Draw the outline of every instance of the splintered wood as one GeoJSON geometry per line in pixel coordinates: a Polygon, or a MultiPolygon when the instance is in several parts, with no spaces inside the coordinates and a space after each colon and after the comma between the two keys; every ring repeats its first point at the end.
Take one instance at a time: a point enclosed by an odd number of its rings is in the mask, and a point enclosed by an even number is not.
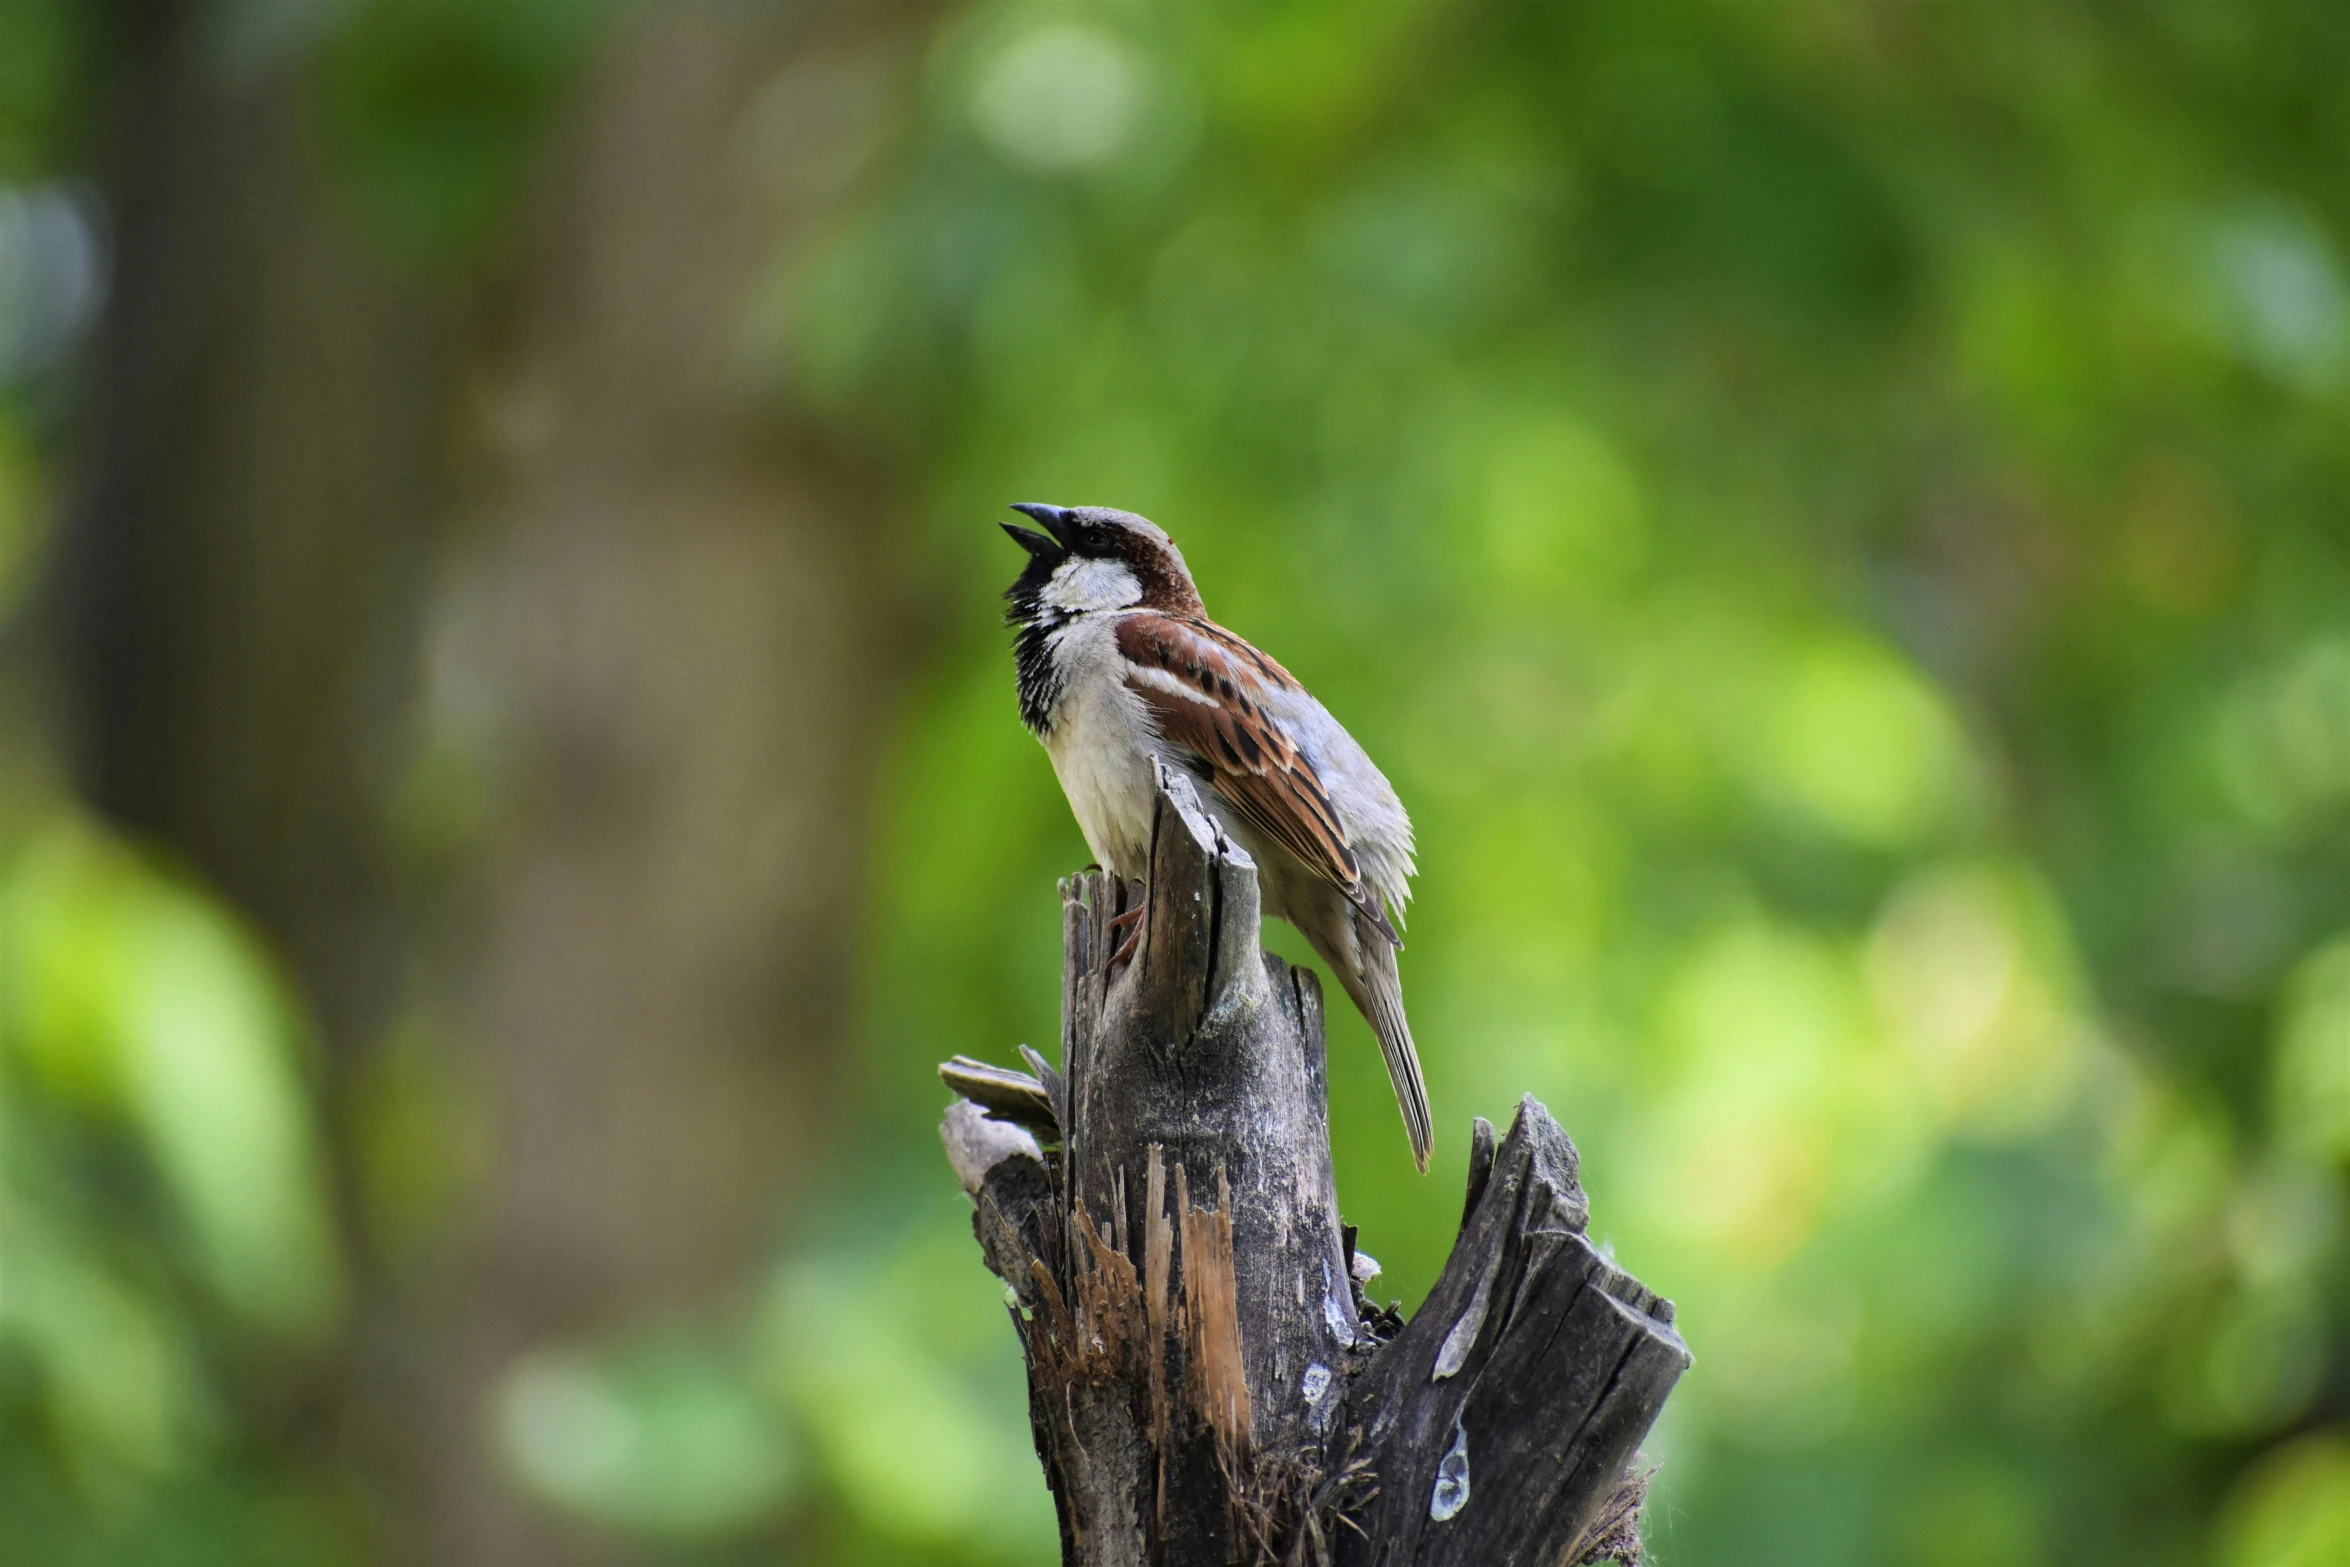
{"type": "Polygon", "coordinates": [[[1173,1204],[1169,1206],[1163,1148],[1150,1148],[1145,1209],[1141,1217],[1142,1267],[1138,1270],[1115,1223],[1107,1235],[1082,1206],[1074,1211],[1068,1297],[1044,1260],[1030,1255],[1026,1266],[1041,1307],[1023,1327],[1033,1366],[1064,1388],[1077,1383],[1109,1387],[1139,1377],[1149,1389],[1151,1429],[1164,1438],[1196,1422],[1214,1433],[1223,1453],[1235,1463],[1247,1456],[1250,1442],[1250,1398],[1244,1376],[1229,1183],[1221,1167],[1216,1172],[1217,1202],[1210,1208],[1192,1206],[1186,1167],[1175,1166],[1173,1204]]]}
{"type": "MultiPolygon", "coordinates": [[[[1173,1226],[1164,1220],[1166,1200],[1163,1146],[1153,1143],[1148,1152],[1146,1211],[1152,1217],[1145,1230],[1145,1286],[1150,1342],[1164,1345],[1168,1323],[1168,1298],[1172,1264],[1173,1226]]],[[[1154,1431],[1162,1441],[1168,1429],[1164,1354],[1152,1357],[1148,1369],[1154,1431]]]]}
{"type": "Polygon", "coordinates": [[[1177,1165],[1177,1201],[1181,1216],[1184,1320],[1182,1326],[1188,1364],[1190,1401],[1215,1431],[1229,1454],[1245,1454],[1250,1436],[1249,1393],[1244,1379],[1233,1252],[1233,1232],[1229,1189],[1222,1169],[1217,1170],[1218,1202],[1211,1211],[1190,1207],[1183,1166],[1177,1165]]]}

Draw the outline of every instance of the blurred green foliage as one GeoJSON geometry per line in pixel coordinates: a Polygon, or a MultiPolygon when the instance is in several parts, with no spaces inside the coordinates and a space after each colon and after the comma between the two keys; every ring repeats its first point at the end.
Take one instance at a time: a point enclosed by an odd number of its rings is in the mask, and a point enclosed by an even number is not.
{"type": "Polygon", "coordinates": [[[938,601],[957,627],[899,757],[892,866],[875,928],[874,1100],[910,1141],[931,1108],[897,1091],[940,1046],[1052,1037],[1050,874],[1083,856],[1039,758],[1010,722],[992,609],[969,589],[1011,570],[985,523],[1008,498],[1127,505],[1176,533],[1215,612],[1281,656],[1366,741],[1416,813],[1424,855],[1405,978],[1443,1128],[1434,1176],[1411,1177],[1366,1034],[1341,1008],[1331,1048],[1343,1200],[1407,1298],[1425,1287],[1449,1242],[1466,1118],[1532,1087],[1584,1144],[1597,1221],[1632,1268],[1679,1300],[1699,1364],[1667,1413],[1652,1539],[1663,1562],[2320,1561],[2342,1555],[2338,1429],[2349,1408],[2342,1169],[2350,701],[2338,652],[2350,612],[2345,419],[2346,17],[2322,8],[1689,5],[978,8],[941,38],[895,190],[799,279],[799,383],[842,426],[928,473],[938,601]]]}
{"type": "MultiPolygon", "coordinates": [[[[785,1524],[795,1560],[1026,1561],[1051,1551],[1011,1341],[932,1143],[937,1058],[1056,1037],[1057,875],[1085,858],[1042,756],[1017,726],[994,596],[1018,563],[990,525],[1010,499],[1121,504],[1176,534],[1213,609],[1308,681],[1388,769],[1419,824],[1424,869],[1404,972],[1440,1124],[1436,1173],[1413,1177],[1368,1032],[1333,1013],[1333,1110],[1344,1204],[1408,1302],[1434,1277],[1456,1219],[1467,1120],[1534,1090],[1583,1144],[1597,1227],[1641,1277],[1677,1299],[1698,1360],[1653,1441],[1660,1563],[2327,1567],[2350,1558],[2350,397],[2350,10],[2307,4],[1324,3],[1257,6],[978,5],[947,20],[922,66],[917,123],[859,218],[783,274],[794,393],[918,486],[903,564],[943,631],[894,751],[870,926],[856,1190],[815,1208],[743,1311],[545,1351],[515,1368],[490,1419],[515,1480],[582,1518],[692,1556],[785,1524]]],[[[298,1008],[232,916],[14,775],[0,839],[1,1505],[68,1562],[230,1558],[229,1541],[313,1561],[352,1549],[341,1483],[314,1474],[249,1361],[331,1335],[342,1288],[298,1008]]],[[[493,226],[591,36],[587,7],[409,1],[323,9],[313,24],[319,135],[387,249],[446,263],[493,226]]],[[[0,7],[0,137],[9,176],[56,173],[78,57],[67,7],[0,7]]],[[[25,404],[0,414],[0,613],[15,601],[46,515],[25,404]]],[[[462,1114],[389,1081],[359,1123],[406,1147],[462,1114]]]]}
{"type": "Polygon", "coordinates": [[[54,809],[34,823],[15,816],[0,833],[0,1286],[0,1500],[25,1561],[132,1560],[169,1538],[201,1560],[281,1533],[252,1526],[268,1495],[235,1484],[236,1452],[257,1433],[240,1427],[340,1324],[343,1282],[311,1099],[304,1028],[265,952],[218,904],[54,809]],[[89,1529],[72,1521],[75,1501],[95,1506],[89,1529]],[[207,1551],[208,1513],[222,1532],[207,1551]],[[231,1385],[257,1402],[240,1410],[231,1385]]]}

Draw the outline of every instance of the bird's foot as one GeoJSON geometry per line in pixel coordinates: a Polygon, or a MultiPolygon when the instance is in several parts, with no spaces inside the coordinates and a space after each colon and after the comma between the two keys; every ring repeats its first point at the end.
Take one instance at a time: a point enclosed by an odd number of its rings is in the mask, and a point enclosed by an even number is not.
{"type": "Polygon", "coordinates": [[[1114,974],[1121,968],[1131,963],[1138,951],[1143,929],[1143,919],[1148,904],[1139,897],[1136,903],[1108,921],[1108,931],[1120,939],[1109,960],[1107,972],[1114,974]]]}

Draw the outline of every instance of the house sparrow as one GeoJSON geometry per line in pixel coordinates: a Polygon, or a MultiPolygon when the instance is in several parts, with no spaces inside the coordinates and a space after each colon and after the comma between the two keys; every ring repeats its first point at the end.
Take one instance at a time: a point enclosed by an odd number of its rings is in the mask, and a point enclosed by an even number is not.
{"type": "Polygon", "coordinates": [[[1392,787],[1350,735],[1281,665],[1208,618],[1181,554],[1164,532],[1141,516],[1106,508],[1019,504],[1046,532],[1002,524],[1031,560],[1007,593],[1022,720],[1044,745],[1089,846],[1101,865],[1131,881],[1147,872],[1154,810],[1152,758],[1180,767],[1201,782],[1203,803],[1257,864],[1264,911],[1289,920],[1331,968],[1378,1036],[1418,1167],[1425,1172],[1432,1143],[1430,1113],[1399,986],[1397,926],[1414,869],[1412,827],[1392,787]]]}

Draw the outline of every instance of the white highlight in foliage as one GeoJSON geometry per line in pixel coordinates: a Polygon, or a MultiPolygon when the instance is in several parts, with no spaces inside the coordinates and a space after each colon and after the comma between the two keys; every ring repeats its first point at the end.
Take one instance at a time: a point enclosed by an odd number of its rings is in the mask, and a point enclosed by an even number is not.
{"type": "Polygon", "coordinates": [[[525,1362],[510,1373],[496,1403],[497,1426],[507,1452],[535,1484],[560,1496],[595,1491],[637,1458],[637,1428],[629,1410],[599,1379],[582,1366],[550,1357],[525,1362]]]}
{"type": "Polygon", "coordinates": [[[2314,391],[2339,382],[2350,337],[2350,307],[2338,262],[2320,229],[2301,214],[2285,208],[2253,212],[2217,225],[2209,246],[2212,269],[2226,311],[2228,334],[2241,356],[2276,379],[2314,391]]]}
{"type": "Polygon", "coordinates": [[[1073,173],[1105,164],[1127,144],[1134,128],[1142,94],[1141,76],[1131,50],[1116,36],[1097,26],[1060,22],[1030,30],[999,51],[979,72],[972,109],[979,131],[1010,161],[1043,173],[1073,173]]]}
{"type": "Polygon", "coordinates": [[[108,268],[102,211],[94,195],[73,185],[0,185],[0,385],[47,367],[70,351],[97,316],[106,293],[108,268]]]}

